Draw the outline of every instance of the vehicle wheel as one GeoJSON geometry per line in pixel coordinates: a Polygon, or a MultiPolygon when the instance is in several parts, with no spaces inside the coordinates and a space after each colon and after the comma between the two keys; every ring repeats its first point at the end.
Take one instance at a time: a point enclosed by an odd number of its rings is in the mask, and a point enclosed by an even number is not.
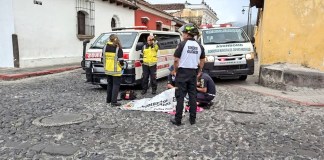
{"type": "Polygon", "coordinates": [[[100,85],[103,89],[107,89],[107,85],[105,84],[100,84],[100,85]]]}
{"type": "Polygon", "coordinates": [[[247,75],[243,75],[239,77],[239,80],[244,81],[247,79],[247,75]]]}

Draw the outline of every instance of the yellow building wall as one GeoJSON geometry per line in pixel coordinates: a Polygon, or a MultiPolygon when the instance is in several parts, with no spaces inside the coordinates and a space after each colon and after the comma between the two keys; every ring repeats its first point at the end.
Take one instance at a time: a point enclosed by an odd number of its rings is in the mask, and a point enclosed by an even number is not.
{"type": "Polygon", "coordinates": [[[265,0],[264,5],[263,14],[255,36],[256,40],[255,44],[261,65],[268,64],[272,64],[281,62],[286,63],[300,64],[306,67],[312,68],[324,71],[324,0],[265,0]]]}
{"type": "Polygon", "coordinates": [[[187,9],[183,9],[183,12],[181,14],[182,17],[201,17],[203,15],[203,11],[201,10],[195,10],[187,9]]]}

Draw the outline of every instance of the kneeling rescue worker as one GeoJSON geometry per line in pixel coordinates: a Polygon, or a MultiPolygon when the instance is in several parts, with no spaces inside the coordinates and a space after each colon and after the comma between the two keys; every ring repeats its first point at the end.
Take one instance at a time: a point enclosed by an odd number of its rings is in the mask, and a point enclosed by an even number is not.
{"type": "Polygon", "coordinates": [[[117,102],[117,98],[120,86],[121,80],[122,71],[122,67],[124,64],[122,47],[118,38],[115,34],[111,34],[113,35],[110,35],[109,40],[106,45],[103,49],[103,56],[104,56],[103,60],[105,72],[107,76],[107,84],[108,82],[107,90],[107,94],[106,103],[111,103],[112,106],[120,106],[121,104],[117,102]]]}
{"type": "Polygon", "coordinates": [[[189,118],[190,124],[195,124],[196,116],[196,101],[197,89],[196,91],[197,83],[197,75],[201,74],[205,61],[205,53],[204,49],[193,37],[199,34],[199,32],[197,27],[190,23],[181,27],[181,28],[178,30],[184,34],[182,36],[184,41],[180,42],[174,54],[175,59],[174,63],[174,67],[176,75],[175,81],[175,85],[177,88],[175,92],[175,96],[177,101],[175,118],[170,120],[173,124],[178,126],[181,125],[182,114],[184,105],[184,98],[188,92],[189,98],[189,104],[190,108],[189,110],[190,116],[189,118]]]}

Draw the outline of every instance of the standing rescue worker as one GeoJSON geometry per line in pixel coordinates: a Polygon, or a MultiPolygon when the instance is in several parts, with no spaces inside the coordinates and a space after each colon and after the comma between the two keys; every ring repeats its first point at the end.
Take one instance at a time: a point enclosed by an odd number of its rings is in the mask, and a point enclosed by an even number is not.
{"type": "Polygon", "coordinates": [[[179,43],[179,44],[174,54],[175,59],[174,64],[175,74],[176,72],[175,84],[177,88],[175,92],[175,96],[177,100],[176,111],[175,118],[170,120],[173,124],[178,126],[181,125],[182,114],[184,106],[184,98],[188,92],[189,98],[189,104],[190,108],[189,111],[190,115],[189,120],[191,125],[195,124],[196,116],[196,110],[197,106],[196,102],[197,90],[196,91],[197,85],[197,75],[200,75],[205,61],[205,53],[204,49],[193,37],[199,34],[198,28],[193,25],[194,24],[189,23],[181,27],[179,31],[183,33],[182,38],[183,36],[183,41],[179,43]]]}
{"type": "Polygon", "coordinates": [[[157,86],[156,76],[157,68],[157,54],[159,47],[155,42],[155,39],[153,35],[149,35],[147,39],[147,44],[144,45],[142,49],[142,53],[141,57],[143,58],[143,66],[142,64],[143,70],[143,77],[142,86],[143,90],[142,90],[141,94],[146,94],[148,87],[148,80],[150,76],[152,90],[152,94],[156,94],[157,86]]]}
{"type": "Polygon", "coordinates": [[[103,61],[104,65],[105,73],[107,76],[107,84],[108,82],[107,90],[107,94],[106,103],[111,103],[112,106],[120,106],[121,104],[117,102],[117,98],[120,86],[121,80],[122,71],[122,67],[124,64],[122,47],[118,38],[115,34],[111,34],[113,35],[110,35],[109,40],[106,45],[103,49],[103,57],[104,55],[103,61]]]}

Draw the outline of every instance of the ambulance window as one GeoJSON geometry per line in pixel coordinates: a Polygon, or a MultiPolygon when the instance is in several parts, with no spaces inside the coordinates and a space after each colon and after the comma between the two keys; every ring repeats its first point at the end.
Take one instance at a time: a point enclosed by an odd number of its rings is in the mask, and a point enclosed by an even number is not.
{"type": "Polygon", "coordinates": [[[242,29],[234,28],[230,29],[230,28],[228,29],[216,29],[206,30],[202,32],[203,40],[204,44],[214,44],[231,43],[235,43],[246,42],[248,39],[243,30],[242,29]]]}
{"type": "Polygon", "coordinates": [[[148,33],[144,33],[140,35],[138,42],[141,42],[146,43],[147,41],[147,37],[150,35],[148,33]]]}
{"type": "Polygon", "coordinates": [[[175,49],[180,42],[181,40],[180,36],[178,35],[161,34],[157,34],[155,35],[158,42],[159,48],[160,50],[167,49],[175,49]]]}
{"type": "Polygon", "coordinates": [[[116,34],[118,37],[121,43],[123,49],[127,49],[131,48],[134,42],[137,35],[137,33],[135,32],[112,32],[110,33],[104,33],[99,36],[91,47],[92,48],[97,48],[102,49],[106,44],[108,40],[110,35],[112,34],[116,34]]]}

